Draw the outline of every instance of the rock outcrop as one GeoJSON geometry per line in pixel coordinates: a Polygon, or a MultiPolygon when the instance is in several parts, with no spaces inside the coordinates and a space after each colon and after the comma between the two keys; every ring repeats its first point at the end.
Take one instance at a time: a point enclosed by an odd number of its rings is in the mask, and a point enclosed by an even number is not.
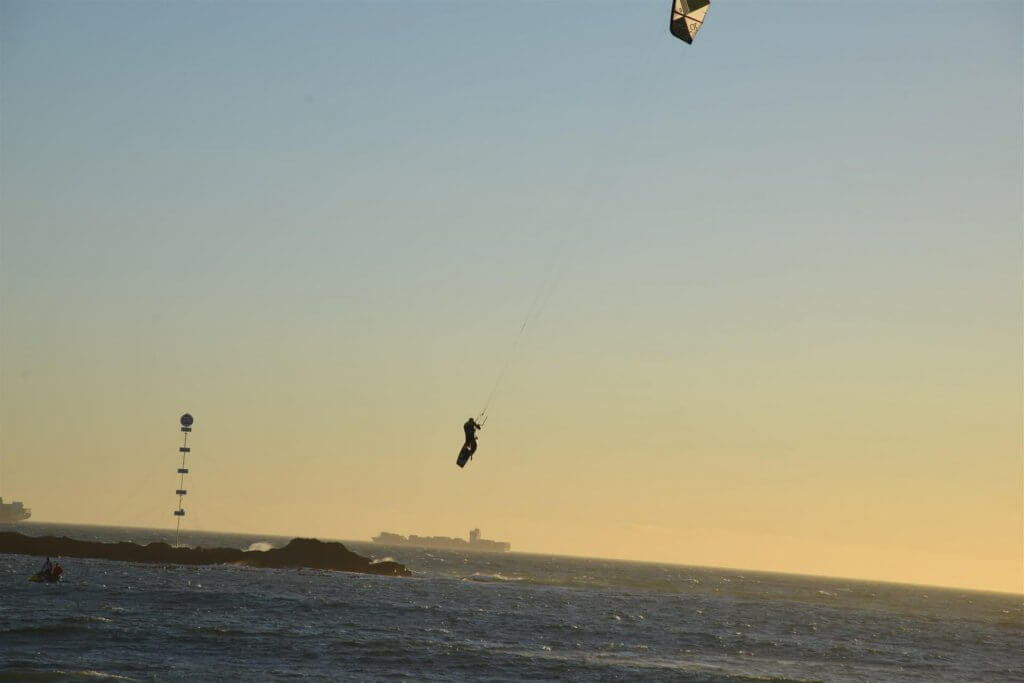
{"type": "Polygon", "coordinates": [[[198,548],[176,547],[161,542],[151,543],[143,546],[129,542],[108,543],[81,541],[65,537],[33,537],[14,532],[0,532],[0,553],[19,554],[56,558],[91,558],[130,562],[193,565],[222,564],[237,564],[266,568],[310,568],[392,576],[410,576],[411,572],[403,565],[392,561],[376,562],[350,551],[341,543],[299,538],[291,540],[285,547],[262,551],[248,551],[226,548],[198,548]]]}

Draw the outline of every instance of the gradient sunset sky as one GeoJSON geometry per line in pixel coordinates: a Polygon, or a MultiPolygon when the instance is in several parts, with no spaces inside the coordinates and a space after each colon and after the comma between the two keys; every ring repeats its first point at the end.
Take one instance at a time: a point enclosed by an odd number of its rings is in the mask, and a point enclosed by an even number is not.
{"type": "Polygon", "coordinates": [[[1006,1],[715,1],[693,47],[669,36],[669,1],[39,2],[4,0],[0,4],[0,495],[33,508],[33,520],[152,527],[174,526],[179,414],[196,416],[185,528],[366,540],[379,531],[464,536],[474,526],[518,549],[1024,592],[1024,456],[1022,450],[1022,172],[1024,3],[1006,1]],[[464,419],[479,412],[506,364],[475,459],[464,471],[454,466],[464,419]]]}

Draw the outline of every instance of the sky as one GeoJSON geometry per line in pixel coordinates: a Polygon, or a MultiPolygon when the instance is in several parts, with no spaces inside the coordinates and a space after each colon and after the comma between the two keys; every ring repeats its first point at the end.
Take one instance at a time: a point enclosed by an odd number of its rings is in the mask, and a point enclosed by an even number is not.
{"type": "Polygon", "coordinates": [[[0,5],[0,495],[32,508],[34,521],[172,528],[182,412],[195,415],[184,529],[366,540],[380,531],[465,537],[473,527],[524,552],[582,555],[1024,592],[1024,427],[1022,423],[1022,170],[1024,5],[1015,0],[874,2],[717,0],[692,47],[668,34],[669,2],[549,1],[36,2],[1,0],[0,5]],[[473,463],[456,468],[463,422],[487,406],[487,419],[473,463]]]}

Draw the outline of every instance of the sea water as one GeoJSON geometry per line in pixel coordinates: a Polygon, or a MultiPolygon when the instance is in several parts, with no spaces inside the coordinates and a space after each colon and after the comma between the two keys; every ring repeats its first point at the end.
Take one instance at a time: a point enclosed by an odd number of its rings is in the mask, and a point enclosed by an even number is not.
{"type": "MultiPolygon", "coordinates": [[[[359,554],[401,561],[415,573],[411,579],[303,569],[281,570],[225,566],[150,565],[67,558],[65,583],[43,584],[27,582],[44,558],[0,554],[0,680],[368,680],[395,679],[426,680],[925,681],[1024,681],[1024,616],[1021,596],[858,581],[657,564],[518,554],[484,554],[346,543],[359,554]]],[[[168,539],[167,531],[24,524],[16,528],[30,535],[67,535],[84,540],[149,542],[168,539]]],[[[289,540],[249,535],[191,534],[187,540],[194,545],[266,549],[289,540]]]]}

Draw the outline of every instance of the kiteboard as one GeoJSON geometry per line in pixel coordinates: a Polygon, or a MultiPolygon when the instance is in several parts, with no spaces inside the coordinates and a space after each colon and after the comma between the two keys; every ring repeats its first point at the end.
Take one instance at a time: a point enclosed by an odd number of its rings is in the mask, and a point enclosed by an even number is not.
{"type": "Polygon", "coordinates": [[[472,452],[468,446],[463,446],[459,453],[457,460],[457,465],[461,468],[465,466],[467,462],[472,458],[472,452]]]}

